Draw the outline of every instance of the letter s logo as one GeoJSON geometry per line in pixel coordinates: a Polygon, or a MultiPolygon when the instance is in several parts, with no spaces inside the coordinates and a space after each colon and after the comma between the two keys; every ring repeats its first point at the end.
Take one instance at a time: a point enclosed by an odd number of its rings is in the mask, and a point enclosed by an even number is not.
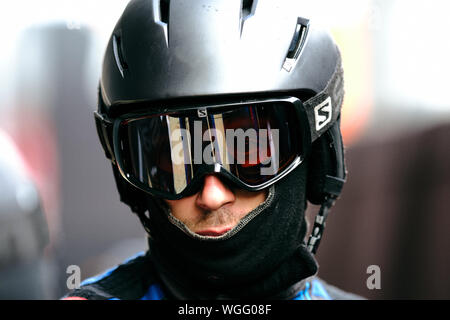
{"type": "Polygon", "coordinates": [[[326,125],[330,123],[332,119],[332,108],[331,97],[328,97],[326,100],[319,105],[315,107],[314,112],[315,110],[315,115],[316,131],[318,132],[323,129],[326,125]]]}

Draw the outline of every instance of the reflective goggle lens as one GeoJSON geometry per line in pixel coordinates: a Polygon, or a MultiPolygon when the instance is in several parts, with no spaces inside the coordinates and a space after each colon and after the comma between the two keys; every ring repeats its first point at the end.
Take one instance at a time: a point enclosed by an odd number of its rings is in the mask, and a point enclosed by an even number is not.
{"type": "Polygon", "coordinates": [[[283,101],[249,104],[231,108],[215,107],[163,114],[122,119],[115,136],[119,143],[118,157],[120,166],[127,179],[131,180],[141,188],[155,190],[175,195],[182,193],[206,165],[213,166],[219,164],[223,170],[250,188],[259,186],[272,180],[286,170],[301,155],[302,145],[302,131],[298,122],[298,115],[292,104],[283,101]]]}

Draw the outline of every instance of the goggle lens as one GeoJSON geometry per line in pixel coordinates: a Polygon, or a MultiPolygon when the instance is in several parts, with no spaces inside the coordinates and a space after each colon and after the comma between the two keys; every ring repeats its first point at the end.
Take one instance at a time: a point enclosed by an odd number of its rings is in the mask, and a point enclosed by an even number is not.
{"type": "Polygon", "coordinates": [[[132,182],[144,190],[154,190],[174,195],[182,193],[196,177],[204,171],[205,166],[215,167],[218,165],[226,172],[249,188],[260,186],[272,180],[283,172],[297,159],[302,156],[302,135],[304,131],[298,123],[298,114],[292,104],[284,101],[248,104],[235,107],[215,107],[122,119],[115,134],[119,148],[116,153],[122,173],[132,182]]]}

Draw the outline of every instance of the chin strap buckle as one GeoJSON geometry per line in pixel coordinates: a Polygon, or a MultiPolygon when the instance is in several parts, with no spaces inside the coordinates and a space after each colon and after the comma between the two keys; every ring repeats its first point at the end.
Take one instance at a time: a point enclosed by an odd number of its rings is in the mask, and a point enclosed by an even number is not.
{"type": "Polygon", "coordinates": [[[312,232],[308,240],[307,247],[308,251],[312,253],[312,254],[316,254],[319,245],[325,228],[326,222],[329,212],[335,201],[335,197],[327,197],[325,201],[321,206],[320,210],[316,216],[312,232]]]}
{"type": "Polygon", "coordinates": [[[327,218],[330,210],[339,196],[342,190],[345,183],[345,179],[337,177],[327,175],[325,178],[325,183],[323,191],[326,196],[317,215],[316,216],[313,228],[307,244],[307,248],[312,254],[316,254],[319,245],[322,238],[326,223],[327,218]]]}

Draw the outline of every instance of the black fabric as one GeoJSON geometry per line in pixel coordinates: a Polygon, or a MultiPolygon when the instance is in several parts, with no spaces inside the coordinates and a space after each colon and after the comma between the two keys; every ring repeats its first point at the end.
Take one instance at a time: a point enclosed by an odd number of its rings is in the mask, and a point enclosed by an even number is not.
{"type": "Polygon", "coordinates": [[[118,168],[115,164],[112,164],[112,168],[120,198],[120,201],[124,203],[129,206],[134,213],[140,213],[146,210],[146,200],[147,194],[143,191],[140,190],[132,185],[122,178],[118,168]]]}
{"type": "Polygon", "coordinates": [[[275,185],[275,196],[269,206],[256,216],[241,230],[230,238],[217,241],[208,241],[192,238],[168,220],[166,211],[159,210],[151,198],[147,198],[152,209],[149,220],[143,222],[150,231],[149,246],[154,264],[168,292],[172,294],[172,298],[183,299],[225,299],[266,298],[279,297],[301,281],[315,274],[318,268],[315,260],[305,247],[304,240],[307,229],[304,213],[306,206],[305,195],[307,164],[303,163],[283,180],[275,185]]]}
{"type": "MultiPolygon", "coordinates": [[[[154,270],[149,253],[131,259],[119,265],[111,271],[99,276],[87,280],[87,283],[78,289],[69,292],[61,299],[76,299],[83,298],[89,300],[164,300],[168,299],[167,290],[161,290],[161,281],[154,270]]],[[[320,300],[330,298],[334,300],[344,300],[365,299],[359,296],[345,292],[335,287],[330,285],[317,277],[311,277],[292,286],[288,289],[283,291],[278,295],[271,297],[271,300],[286,300],[294,297],[298,298],[299,293],[307,291],[311,300],[320,300]]],[[[227,298],[218,296],[217,299],[227,298]]],[[[303,294],[303,300],[307,298],[303,294]]]]}
{"type": "Polygon", "coordinates": [[[327,135],[324,135],[312,144],[311,157],[315,161],[311,161],[309,171],[308,169],[307,190],[307,199],[312,203],[319,206],[324,200],[325,195],[324,194],[325,179],[327,175],[334,175],[335,171],[333,168],[332,154],[329,145],[330,141],[327,135]]]}
{"type": "Polygon", "coordinates": [[[311,149],[310,159],[314,159],[310,163],[308,171],[307,186],[307,200],[316,205],[321,205],[329,194],[339,195],[345,182],[346,174],[342,136],[340,130],[340,119],[338,119],[331,129],[314,142],[311,149]],[[327,176],[338,178],[336,180],[327,178],[327,176]]]}

